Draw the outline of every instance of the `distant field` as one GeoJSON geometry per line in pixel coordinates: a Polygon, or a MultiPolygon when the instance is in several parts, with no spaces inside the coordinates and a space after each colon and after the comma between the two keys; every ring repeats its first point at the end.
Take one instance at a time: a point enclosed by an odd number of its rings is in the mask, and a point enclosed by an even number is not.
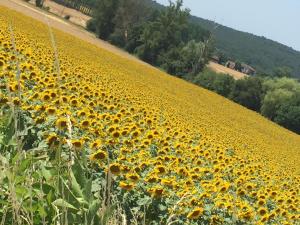
{"type": "Polygon", "coordinates": [[[241,79],[247,76],[248,76],[248,75],[231,69],[219,64],[212,62],[210,62],[208,66],[208,68],[209,68],[218,73],[221,73],[228,74],[233,77],[235,78],[233,79],[241,79]]]}

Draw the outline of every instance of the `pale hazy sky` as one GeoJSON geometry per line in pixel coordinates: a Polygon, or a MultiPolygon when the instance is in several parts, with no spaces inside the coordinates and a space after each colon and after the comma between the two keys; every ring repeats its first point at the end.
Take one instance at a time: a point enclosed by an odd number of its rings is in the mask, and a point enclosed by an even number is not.
{"type": "MultiPolygon", "coordinates": [[[[300,0],[220,0],[184,0],[184,6],[191,10],[191,14],[207,19],[212,20],[223,25],[239,30],[255,34],[259,36],[264,36],[271,39],[292,47],[300,52],[300,0]]],[[[158,2],[167,5],[169,1],[167,0],[155,0],[158,2]]]]}

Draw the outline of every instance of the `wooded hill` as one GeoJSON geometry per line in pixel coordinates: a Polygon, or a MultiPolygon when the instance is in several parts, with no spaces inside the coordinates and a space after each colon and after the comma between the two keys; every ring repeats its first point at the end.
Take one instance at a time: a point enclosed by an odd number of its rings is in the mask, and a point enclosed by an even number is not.
{"type": "MultiPolygon", "coordinates": [[[[195,23],[200,24],[204,28],[210,30],[214,35],[216,40],[215,44],[216,48],[220,53],[224,53],[227,57],[235,61],[238,60],[246,63],[254,67],[258,73],[263,73],[272,74],[277,67],[289,67],[292,71],[292,75],[300,78],[300,52],[295,50],[292,48],[272,40],[245,32],[243,32],[215,23],[212,21],[200,18],[201,17],[191,16],[190,19],[195,23]]],[[[162,9],[164,6],[152,0],[148,0],[150,5],[158,9],[162,9]]]]}
{"type": "Polygon", "coordinates": [[[199,24],[203,27],[213,32],[216,39],[216,43],[215,44],[217,49],[222,52],[228,57],[234,60],[238,60],[246,63],[254,67],[260,73],[266,73],[271,74],[276,68],[281,67],[290,67],[294,76],[300,77],[300,52],[295,50],[292,48],[264,37],[257,36],[250,33],[238,31],[228,27],[222,25],[216,24],[214,22],[197,17],[193,16],[191,18],[194,22],[199,24]],[[213,29],[216,27],[217,25],[217,29],[213,29]]]}

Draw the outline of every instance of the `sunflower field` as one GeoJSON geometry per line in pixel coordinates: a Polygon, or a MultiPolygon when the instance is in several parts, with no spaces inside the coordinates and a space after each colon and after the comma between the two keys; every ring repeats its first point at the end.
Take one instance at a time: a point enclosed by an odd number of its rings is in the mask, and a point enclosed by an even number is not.
{"type": "MultiPolygon", "coordinates": [[[[42,149],[43,155],[38,161],[50,162],[58,159],[63,161],[59,154],[66,153],[65,158],[66,165],[61,166],[61,173],[68,170],[70,164],[83,163],[90,172],[88,177],[92,179],[91,198],[97,198],[97,187],[101,186],[101,202],[94,213],[100,213],[101,206],[109,206],[119,213],[113,223],[103,219],[94,224],[300,224],[300,140],[299,136],[234,103],[209,91],[168,75],[161,71],[152,67],[117,55],[59,31],[16,12],[0,7],[0,116],[4,118],[17,114],[19,121],[14,124],[15,130],[26,128],[27,132],[19,132],[15,146],[19,147],[27,154],[34,148],[42,149]]],[[[28,224],[68,224],[65,219],[72,220],[61,212],[68,207],[69,213],[74,212],[84,200],[62,202],[62,198],[53,200],[47,195],[49,207],[40,205],[36,208],[31,207],[32,197],[26,197],[16,190],[16,197],[21,195],[25,202],[29,199],[28,224]],[[34,211],[40,212],[36,217],[34,211]]],[[[0,208],[6,209],[5,205],[11,203],[19,206],[19,220],[12,212],[12,219],[7,221],[18,221],[27,215],[22,209],[23,202],[12,201],[16,198],[4,197],[7,191],[1,183],[7,181],[0,174],[0,208]]],[[[4,215],[8,218],[7,210],[0,210],[0,224],[13,224],[6,221],[4,215]]],[[[52,182],[44,171],[42,180],[52,182]]],[[[73,213],[82,218],[88,218],[83,210],[83,214],[73,213]]],[[[79,221],[74,220],[72,224],[93,224],[79,221]]],[[[83,170],[76,177],[85,176],[88,172],[83,170]]],[[[66,180],[64,188],[69,190],[67,174],[66,180]]],[[[73,182],[73,189],[80,182],[73,182]]],[[[0,133],[0,148],[3,140],[0,133]]],[[[14,224],[26,224],[20,222],[14,224]]]]}

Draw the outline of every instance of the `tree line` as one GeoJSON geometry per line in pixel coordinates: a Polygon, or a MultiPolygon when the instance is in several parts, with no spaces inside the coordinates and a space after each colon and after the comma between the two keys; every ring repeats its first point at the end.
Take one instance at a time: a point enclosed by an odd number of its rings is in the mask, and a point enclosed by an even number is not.
{"type": "Polygon", "coordinates": [[[178,0],[175,3],[170,1],[169,6],[160,10],[152,7],[150,0],[102,0],[96,2],[93,18],[88,24],[87,28],[96,33],[99,38],[106,40],[116,45],[137,56],[150,64],[161,68],[171,74],[181,77],[186,76],[190,74],[195,75],[202,71],[208,61],[213,48],[211,33],[207,30],[189,20],[190,14],[189,10],[182,7],[184,1],[178,0]]]}

